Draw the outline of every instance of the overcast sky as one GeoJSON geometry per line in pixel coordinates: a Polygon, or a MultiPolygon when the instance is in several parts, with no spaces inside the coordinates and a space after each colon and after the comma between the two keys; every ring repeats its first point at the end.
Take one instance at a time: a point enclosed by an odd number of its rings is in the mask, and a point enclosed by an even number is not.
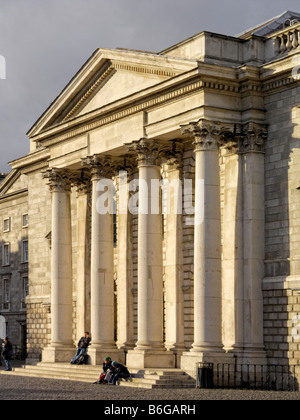
{"type": "Polygon", "coordinates": [[[234,35],[289,10],[300,12],[300,0],[103,0],[0,0],[0,55],[6,58],[6,80],[0,80],[0,173],[11,170],[7,163],[28,153],[29,149],[26,133],[84,63],[97,48],[115,48],[119,47],[146,50],[158,52],[204,30],[230,35],[234,35]]]}

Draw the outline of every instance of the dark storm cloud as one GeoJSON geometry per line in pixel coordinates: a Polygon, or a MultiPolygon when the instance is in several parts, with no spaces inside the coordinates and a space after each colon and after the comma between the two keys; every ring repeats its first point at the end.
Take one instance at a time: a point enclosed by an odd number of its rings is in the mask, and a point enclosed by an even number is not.
{"type": "Polygon", "coordinates": [[[28,130],[88,58],[98,47],[111,48],[121,47],[154,51],[160,51],[188,37],[205,30],[233,35],[280,14],[287,10],[300,11],[299,0],[282,1],[274,0],[188,0],[0,0],[0,56],[6,57],[6,80],[0,80],[0,140],[1,144],[0,163],[0,172],[9,170],[7,162],[28,153],[29,146],[26,134],[28,130]]]}

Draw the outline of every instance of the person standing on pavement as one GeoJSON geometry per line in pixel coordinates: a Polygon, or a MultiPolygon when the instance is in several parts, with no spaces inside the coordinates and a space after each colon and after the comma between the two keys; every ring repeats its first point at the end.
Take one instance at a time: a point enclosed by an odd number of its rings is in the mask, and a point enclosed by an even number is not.
{"type": "Polygon", "coordinates": [[[3,356],[5,361],[6,367],[6,371],[12,371],[11,361],[13,354],[13,348],[11,342],[10,342],[8,337],[7,336],[4,340],[3,347],[3,356]]]}

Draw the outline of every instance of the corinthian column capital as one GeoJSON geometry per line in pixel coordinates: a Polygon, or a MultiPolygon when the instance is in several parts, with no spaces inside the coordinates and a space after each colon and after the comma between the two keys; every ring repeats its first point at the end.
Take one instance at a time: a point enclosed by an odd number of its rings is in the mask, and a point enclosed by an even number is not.
{"type": "Polygon", "coordinates": [[[92,156],[86,156],[88,157],[82,159],[82,166],[90,170],[91,178],[92,179],[110,178],[113,176],[114,170],[114,163],[112,159],[108,156],[104,156],[99,154],[95,154],[92,156]]]}
{"type": "Polygon", "coordinates": [[[68,169],[61,169],[51,168],[53,169],[49,169],[43,173],[43,178],[48,179],[48,185],[51,192],[57,191],[61,191],[70,192],[72,184],[71,173],[68,169]]]}
{"type": "Polygon", "coordinates": [[[77,188],[77,192],[78,196],[80,195],[84,195],[89,193],[91,189],[91,177],[90,173],[86,168],[82,168],[82,170],[74,172],[72,175],[73,183],[76,188],[77,188]]]}
{"type": "Polygon", "coordinates": [[[224,145],[235,136],[235,124],[228,124],[217,122],[212,122],[205,119],[202,119],[197,122],[192,122],[186,125],[181,126],[182,134],[186,135],[187,134],[194,137],[194,141],[195,151],[199,151],[218,150],[220,146],[224,145]]]}
{"type": "Polygon", "coordinates": [[[263,153],[264,151],[265,142],[268,136],[268,132],[267,125],[250,122],[243,126],[242,134],[240,138],[240,149],[241,153],[254,152],[258,152],[263,153]]]}
{"type": "Polygon", "coordinates": [[[145,166],[159,166],[161,162],[161,146],[157,141],[143,138],[126,145],[129,152],[135,152],[137,156],[138,167],[145,166]]]}
{"type": "Polygon", "coordinates": [[[163,158],[165,162],[168,166],[168,171],[178,170],[179,169],[181,170],[183,166],[183,155],[184,147],[182,143],[178,140],[174,140],[169,142],[168,143],[165,147],[164,145],[163,154],[163,158]]]}

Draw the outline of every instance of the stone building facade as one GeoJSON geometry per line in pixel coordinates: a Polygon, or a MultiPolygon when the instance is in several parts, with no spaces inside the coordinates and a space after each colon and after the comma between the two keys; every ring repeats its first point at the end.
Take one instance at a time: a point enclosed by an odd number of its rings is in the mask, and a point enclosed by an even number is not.
{"type": "Polygon", "coordinates": [[[203,32],[159,53],[117,49],[98,49],[29,131],[30,154],[11,163],[14,173],[26,179],[29,253],[29,294],[26,300],[29,360],[68,361],[74,352],[74,345],[85,329],[91,331],[93,341],[89,352],[92,364],[99,364],[108,354],[136,368],[155,367],[179,367],[192,373],[196,363],[201,361],[255,363],[300,364],[300,244],[300,190],[300,76],[300,14],[288,12],[236,37],[203,32]]]}
{"type": "Polygon", "coordinates": [[[0,186],[0,212],[1,216],[0,235],[0,300],[0,309],[1,321],[6,325],[1,334],[7,333],[16,351],[25,349],[27,340],[26,333],[26,299],[28,295],[28,201],[27,178],[18,171],[13,171],[8,175],[0,186]]]}

